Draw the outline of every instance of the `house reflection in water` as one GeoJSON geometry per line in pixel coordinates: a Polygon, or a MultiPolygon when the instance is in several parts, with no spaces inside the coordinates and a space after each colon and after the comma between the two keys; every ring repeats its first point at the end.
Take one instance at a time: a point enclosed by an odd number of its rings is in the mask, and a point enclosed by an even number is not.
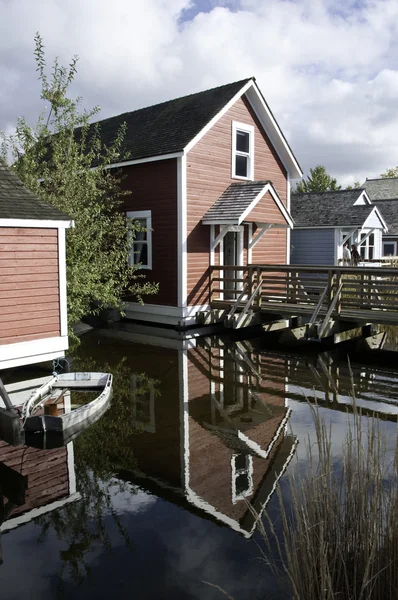
{"type": "MultiPolygon", "coordinates": [[[[163,354],[174,367],[162,378],[161,389],[157,391],[157,384],[143,394],[134,396],[137,427],[141,432],[134,440],[134,452],[138,466],[137,470],[124,476],[135,483],[202,516],[210,517],[250,538],[255,528],[255,519],[248,503],[257,513],[261,514],[294,452],[296,442],[294,437],[286,433],[290,412],[285,399],[285,376],[269,382],[257,372],[246,349],[235,343],[213,347],[203,342],[201,347],[187,341],[178,343],[180,347],[165,349],[163,354]]],[[[277,367],[283,372],[286,368],[286,359],[280,358],[277,367]]],[[[148,374],[157,373],[146,367],[139,364],[148,374]]],[[[127,339],[137,341],[131,332],[127,339]]]]}

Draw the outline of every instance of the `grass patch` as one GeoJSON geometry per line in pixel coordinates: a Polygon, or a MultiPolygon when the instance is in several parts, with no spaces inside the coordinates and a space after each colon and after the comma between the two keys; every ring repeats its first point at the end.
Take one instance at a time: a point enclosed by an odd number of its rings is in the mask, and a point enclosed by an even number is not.
{"type": "Polygon", "coordinates": [[[282,534],[269,517],[258,524],[266,542],[265,556],[270,567],[281,580],[289,583],[291,597],[297,600],[384,600],[398,597],[398,533],[397,436],[386,437],[382,422],[375,418],[364,419],[356,407],[352,416],[347,415],[348,428],[338,456],[334,456],[332,449],[333,425],[327,425],[317,408],[310,405],[315,427],[315,443],[306,442],[306,469],[295,469],[289,479],[290,502],[285,501],[279,487],[278,491],[282,523],[282,534]],[[269,560],[269,556],[275,555],[275,544],[277,548],[277,558],[269,560]]]}

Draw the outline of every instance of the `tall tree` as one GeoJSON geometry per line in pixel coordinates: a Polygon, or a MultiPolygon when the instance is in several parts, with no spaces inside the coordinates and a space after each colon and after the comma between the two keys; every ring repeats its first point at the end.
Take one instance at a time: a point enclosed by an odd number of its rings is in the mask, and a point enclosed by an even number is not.
{"type": "Polygon", "coordinates": [[[395,167],[387,169],[384,173],[381,174],[381,178],[398,178],[398,166],[395,167]]]}
{"type": "Polygon", "coordinates": [[[341,189],[341,186],[337,185],[337,180],[328,175],[325,167],[321,165],[318,165],[310,169],[310,175],[298,183],[295,190],[295,193],[323,192],[330,191],[337,191],[341,189]]]}
{"type": "Polygon", "coordinates": [[[41,98],[47,105],[32,128],[24,118],[18,118],[15,134],[8,136],[0,132],[3,158],[12,157],[13,168],[28,188],[45,201],[61,210],[74,220],[75,227],[67,231],[66,247],[67,261],[68,322],[72,325],[85,316],[98,313],[104,307],[123,308],[122,297],[126,291],[141,300],[142,295],[157,292],[157,286],[146,281],[144,275],[134,266],[129,266],[129,257],[132,240],[140,229],[139,223],[130,222],[120,210],[123,194],[120,185],[120,176],[105,167],[110,164],[120,161],[122,144],[125,132],[124,125],[117,131],[113,143],[107,147],[101,142],[99,125],[90,125],[92,118],[99,113],[98,106],[89,111],[80,109],[81,99],[69,99],[68,90],[76,75],[77,56],[73,58],[68,67],[60,66],[58,59],[54,60],[51,74],[47,76],[44,48],[41,36],[36,33],[34,54],[41,84],[41,98]]]}

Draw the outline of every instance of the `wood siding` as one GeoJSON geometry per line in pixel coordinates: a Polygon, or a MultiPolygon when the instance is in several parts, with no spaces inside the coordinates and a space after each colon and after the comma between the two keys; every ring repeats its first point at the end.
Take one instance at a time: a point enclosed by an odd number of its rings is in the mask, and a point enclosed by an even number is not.
{"type": "Polygon", "coordinates": [[[59,270],[58,261],[58,229],[23,228],[3,227],[0,232],[0,345],[60,336],[60,331],[59,270]]]}
{"type": "Polygon", "coordinates": [[[291,263],[296,264],[309,265],[313,264],[324,265],[333,265],[335,258],[334,250],[335,248],[335,230],[326,228],[324,229],[293,229],[291,236],[292,251],[291,258],[291,263]]]}
{"type": "MultiPolygon", "coordinates": [[[[137,211],[150,210],[152,214],[152,270],[144,269],[142,271],[148,281],[159,283],[159,294],[147,296],[143,299],[146,303],[172,306],[177,306],[178,270],[178,245],[177,182],[177,164],[176,159],[169,159],[124,167],[123,172],[124,178],[122,182],[123,189],[131,191],[131,195],[126,196],[123,203],[123,211],[137,211]]],[[[125,300],[136,301],[131,296],[125,300]]]]}
{"type": "MultiPolygon", "coordinates": [[[[231,108],[194,147],[187,155],[187,248],[188,252],[187,265],[187,287],[188,305],[208,304],[209,298],[210,226],[201,225],[201,219],[222,193],[233,181],[240,181],[231,177],[232,143],[232,122],[235,121],[254,126],[254,180],[271,180],[283,203],[287,204],[287,176],[286,171],[276,154],[269,139],[262,130],[258,121],[245,98],[241,98],[231,108]]],[[[256,250],[256,261],[269,263],[286,262],[286,231],[269,234],[269,231],[256,250]]]]}
{"type": "Polygon", "coordinates": [[[9,467],[28,477],[28,488],[25,494],[25,504],[14,509],[7,518],[9,519],[33,509],[45,506],[54,501],[67,497],[70,493],[67,454],[67,447],[50,450],[40,450],[25,446],[13,447],[0,440],[0,461],[5,463],[9,467]]]}

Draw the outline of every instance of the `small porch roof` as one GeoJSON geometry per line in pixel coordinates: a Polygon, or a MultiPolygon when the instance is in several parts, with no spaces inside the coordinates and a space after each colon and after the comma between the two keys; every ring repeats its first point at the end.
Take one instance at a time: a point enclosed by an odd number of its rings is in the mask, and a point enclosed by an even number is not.
{"type": "MultiPolygon", "coordinates": [[[[267,181],[255,181],[232,183],[223,193],[203,217],[202,223],[208,225],[216,225],[220,224],[231,225],[240,225],[243,221],[256,222],[260,220],[254,216],[250,219],[250,214],[268,192],[278,213],[278,220],[271,216],[270,223],[274,224],[274,222],[280,227],[293,227],[293,221],[288,211],[282,202],[271,182],[267,181]]],[[[260,222],[264,222],[263,217],[260,222]]]]}

